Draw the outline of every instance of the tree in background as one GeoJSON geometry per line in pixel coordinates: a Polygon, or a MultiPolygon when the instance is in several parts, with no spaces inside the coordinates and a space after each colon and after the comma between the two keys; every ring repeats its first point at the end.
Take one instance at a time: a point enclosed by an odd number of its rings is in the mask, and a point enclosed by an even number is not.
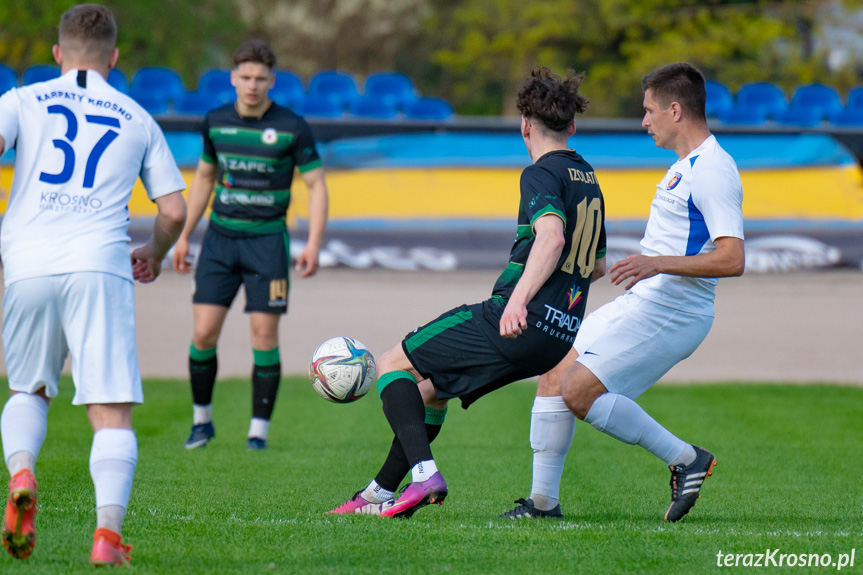
{"type": "Polygon", "coordinates": [[[401,50],[410,50],[407,41],[427,15],[429,8],[427,0],[257,0],[253,1],[238,0],[237,4],[244,22],[252,35],[265,39],[277,54],[280,68],[286,68],[307,77],[321,70],[340,70],[362,75],[376,71],[392,69],[396,54],[401,50]]]}
{"type": "MultiPolygon", "coordinates": [[[[235,0],[199,0],[165,3],[160,0],[123,0],[104,3],[114,12],[119,28],[118,47],[120,51],[119,67],[130,76],[138,68],[144,66],[166,66],[177,70],[183,77],[188,87],[193,88],[200,73],[207,68],[216,67],[225,68],[230,65],[230,55],[237,45],[248,36],[244,25],[239,19],[235,0]]],[[[57,39],[57,28],[61,14],[77,3],[73,0],[0,0],[0,61],[14,68],[20,73],[31,64],[54,63],[50,49],[57,39]]]]}

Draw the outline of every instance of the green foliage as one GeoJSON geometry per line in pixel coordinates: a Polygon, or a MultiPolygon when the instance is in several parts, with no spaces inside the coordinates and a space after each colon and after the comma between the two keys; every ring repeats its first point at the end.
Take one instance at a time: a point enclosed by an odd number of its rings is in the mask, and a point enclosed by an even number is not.
{"type": "MultiPolygon", "coordinates": [[[[245,25],[238,20],[235,0],[200,0],[164,3],[157,0],[118,0],[105,3],[113,10],[118,26],[119,68],[131,75],[138,67],[155,65],[172,67],[181,73],[189,88],[194,88],[200,72],[211,67],[230,67],[229,55],[246,36],[245,25]]],[[[50,49],[57,39],[57,27],[62,13],[77,2],[73,0],[3,0],[0,5],[0,61],[22,72],[29,65],[54,62],[50,49]]]]}
{"type": "MultiPolygon", "coordinates": [[[[327,516],[325,511],[343,502],[372,478],[390,445],[391,434],[374,393],[349,406],[327,403],[314,393],[306,378],[285,378],[276,408],[267,452],[247,452],[245,445],[251,391],[247,379],[218,381],[214,399],[215,440],[205,448],[192,451],[182,449],[192,421],[187,381],[145,380],[146,402],[133,414],[141,453],[123,536],[132,546],[132,568],[139,574],[284,573],[641,573],[646,574],[705,573],[716,569],[717,553],[759,553],[780,547],[782,553],[849,553],[863,538],[859,462],[863,456],[861,406],[863,389],[837,386],[734,385],[657,386],[638,400],[646,410],[680,436],[712,449],[719,462],[696,509],[679,524],[661,521],[669,499],[668,470],[641,448],[622,444],[579,422],[562,480],[563,521],[516,521],[496,519],[516,498],[527,496],[530,486],[529,420],[535,385],[516,383],[487,397],[464,412],[454,404],[433,449],[451,490],[445,504],[420,510],[411,520],[327,516]]],[[[27,562],[0,555],[0,572],[45,574],[93,572],[86,566],[95,519],[93,492],[86,463],[92,437],[83,408],[71,406],[71,382],[65,380],[49,414],[49,432],[36,469],[40,492],[36,551],[27,562]]]]}
{"type": "Polygon", "coordinates": [[[425,23],[426,35],[435,40],[428,48],[429,57],[441,70],[441,87],[460,113],[516,114],[514,103],[518,88],[532,66],[548,66],[561,74],[567,67],[589,72],[582,91],[592,100],[588,115],[605,117],[642,115],[640,78],[657,67],[677,61],[687,61],[701,68],[707,77],[724,83],[734,90],[747,81],[774,81],[789,91],[801,84],[820,80],[845,90],[856,81],[852,67],[833,73],[826,67],[824,54],[812,50],[812,34],[822,2],[791,2],[660,0],[602,0],[525,2],[520,0],[434,0],[435,10],[425,23]]]}

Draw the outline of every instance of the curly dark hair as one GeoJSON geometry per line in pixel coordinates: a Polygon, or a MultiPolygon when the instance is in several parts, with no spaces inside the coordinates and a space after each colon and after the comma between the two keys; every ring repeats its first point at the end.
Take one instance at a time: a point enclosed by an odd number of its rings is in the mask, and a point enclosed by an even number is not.
{"type": "Polygon", "coordinates": [[[577,74],[571,69],[567,70],[566,79],[561,78],[546,67],[533,68],[530,76],[518,93],[517,108],[524,117],[540,121],[544,127],[553,132],[565,132],[577,113],[582,113],[587,109],[588,99],[578,93],[579,87],[585,76],[584,72],[577,74]]]}
{"type": "Polygon", "coordinates": [[[705,108],[706,98],[705,80],[703,74],[693,66],[687,63],[675,63],[655,70],[642,78],[642,88],[646,93],[648,89],[652,90],[653,96],[662,109],[667,109],[672,102],[678,102],[684,110],[703,120],[706,120],[705,108]]]}

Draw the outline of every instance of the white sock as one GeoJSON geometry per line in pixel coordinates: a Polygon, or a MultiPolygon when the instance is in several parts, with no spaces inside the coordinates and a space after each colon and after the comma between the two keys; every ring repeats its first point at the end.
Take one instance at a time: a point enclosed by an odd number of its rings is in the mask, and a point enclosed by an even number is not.
{"type": "Polygon", "coordinates": [[[600,431],[625,443],[639,445],[661,459],[668,465],[677,460],[689,445],[673,435],[647,414],[637,403],[622,395],[609,392],[597,397],[584,420],[600,431]]]}
{"type": "Polygon", "coordinates": [[[669,463],[670,466],[675,466],[680,465],[687,466],[693,462],[694,462],[697,456],[695,449],[691,444],[687,444],[685,448],[678,457],[669,463]]]}
{"type": "Polygon", "coordinates": [[[205,424],[211,422],[212,418],[212,404],[203,405],[193,404],[193,424],[196,425],[205,424]]]}
{"type": "Polygon", "coordinates": [[[394,492],[387,490],[382,487],[373,479],[364,491],[360,494],[364,499],[372,503],[383,503],[393,498],[394,492]]]}
{"type": "Polygon", "coordinates": [[[530,433],[530,442],[534,452],[533,461],[533,479],[530,497],[538,509],[547,511],[557,506],[559,502],[559,488],[565,460],[574,435],[576,418],[566,406],[561,396],[547,397],[536,396],[532,409],[530,433]]]}
{"type": "Polygon", "coordinates": [[[411,470],[412,478],[412,482],[423,482],[427,480],[438,471],[434,460],[427,460],[417,463],[411,470]]]}
{"type": "Polygon", "coordinates": [[[122,521],[127,508],[138,457],[137,440],[134,431],[129,429],[103,428],[94,434],[90,458],[90,470],[95,489],[98,527],[104,527],[121,534],[122,521]]]}
{"type": "Polygon", "coordinates": [[[0,416],[0,435],[2,439],[3,452],[10,474],[14,475],[22,469],[29,469],[32,473],[39,453],[47,432],[47,422],[48,404],[41,396],[25,393],[16,393],[9,398],[4,407],[0,416]]]}
{"type": "Polygon", "coordinates": [[[269,420],[258,418],[252,418],[248,435],[249,438],[254,437],[266,440],[268,431],[269,420]]]}

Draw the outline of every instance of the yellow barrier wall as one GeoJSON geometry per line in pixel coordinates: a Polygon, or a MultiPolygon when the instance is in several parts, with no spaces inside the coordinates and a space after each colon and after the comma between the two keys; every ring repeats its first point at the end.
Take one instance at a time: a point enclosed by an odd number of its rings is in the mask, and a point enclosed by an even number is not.
{"type": "MultiPolygon", "coordinates": [[[[514,218],[517,204],[520,169],[396,169],[333,171],[326,174],[331,198],[331,219],[389,219],[514,218]]],[[[863,177],[858,165],[830,167],[743,171],[741,175],[744,188],[744,216],[750,219],[826,219],[856,221],[863,220],[863,177]]],[[[597,174],[606,199],[608,219],[646,219],[656,185],[663,175],[661,170],[599,170],[597,174]]],[[[131,217],[155,216],[155,205],[149,201],[139,180],[134,189],[130,206],[131,217]]],[[[307,213],[307,191],[298,175],[295,181],[291,218],[304,218],[307,213]]],[[[13,171],[10,165],[0,168],[0,210],[5,211],[13,171]]],[[[187,186],[191,183],[193,170],[183,170],[187,186]]]]}

